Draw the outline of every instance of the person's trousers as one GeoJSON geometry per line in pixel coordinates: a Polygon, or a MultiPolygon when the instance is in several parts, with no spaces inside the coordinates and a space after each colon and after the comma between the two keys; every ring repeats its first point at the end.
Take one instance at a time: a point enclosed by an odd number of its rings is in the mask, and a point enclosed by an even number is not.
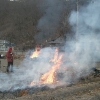
{"type": "Polygon", "coordinates": [[[11,72],[13,72],[13,62],[8,62],[7,68],[7,72],[9,72],[10,71],[10,67],[11,67],[11,72]]]}

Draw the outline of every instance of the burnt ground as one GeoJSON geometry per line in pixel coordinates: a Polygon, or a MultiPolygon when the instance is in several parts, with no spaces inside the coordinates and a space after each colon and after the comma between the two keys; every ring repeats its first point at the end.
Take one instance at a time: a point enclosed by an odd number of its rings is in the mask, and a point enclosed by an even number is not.
{"type": "MultiPolygon", "coordinates": [[[[29,91],[25,90],[19,90],[12,93],[8,92],[2,93],[0,93],[0,100],[100,100],[100,73],[97,74],[97,76],[95,73],[91,74],[87,77],[83,79],[81,79],[78,81],[76,83],[64,86],[61,86],[53,89],[47,88],[38,89],[38,88],[33,92],[29,93],[29,91]]],[[[6,71],[6,64],[7,66],[6,60],[2,59],[1,60],[1,66],[0,70],[4,72],[6,71]]],[[[21,60],[18,60],[18,59],[14,61],[14,63],[17,67],[19,65],[21,60]]],[[[97,63],[96,69],[100,69],[100,63],[97,63]]]]}

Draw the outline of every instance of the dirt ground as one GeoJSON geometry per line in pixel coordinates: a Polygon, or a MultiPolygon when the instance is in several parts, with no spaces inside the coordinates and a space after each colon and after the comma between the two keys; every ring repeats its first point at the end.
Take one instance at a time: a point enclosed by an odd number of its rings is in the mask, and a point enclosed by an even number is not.
{"type": "MultiPolygon", "coordinates": [[[[14,96],[8,93],[7,95],[9,95],[9,96],[1,98],[0,100],[100,100],[100,75],[95,76],[93,75],[89,77],[88,77],[85,79],[80,80],[74,84],[58,87],[54,89],[50,89],[42,90],[32,94],[28,94],[26,93],[22,96],[18,97],[14,97],[14,96]]],[[[5,72],[6,70],[7,63],[6,59],[0,59],[1,61],[0,71],[5,72]]],[[[21,63],[22,60],[21,59],[17,59],[15,60],[14,61],[14,65],[17,66],[21,63]]],[[[96,67],[98,68],[96,69],[100,69],[100,63],[97,63],[96,67]]]]}
{"type": "MultiPolygon", "coordinates": [[[[7,60],[5,59],[0,59],[0,63],[1,61],[0,66],[0,71],[5,72],[6,72],[7,64],[7,60]]],[[[15,59],[14,62],[14,66],[16,66],[20,65],[20,64],[22,60],[23,59],[15,59]]]]}

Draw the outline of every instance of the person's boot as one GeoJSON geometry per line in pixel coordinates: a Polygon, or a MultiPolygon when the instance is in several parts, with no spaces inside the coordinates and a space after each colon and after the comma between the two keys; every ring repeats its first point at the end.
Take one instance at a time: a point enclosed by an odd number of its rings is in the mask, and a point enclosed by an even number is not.
{"type": "Polygon", "coordinates": [[[9,70],[7,68],[7,73],[9,73],[9,70]]]}
{"type": "Polygon", "coordinates": [[[9,73],[9,67],[7,67],[7,73],[9,73]]]}

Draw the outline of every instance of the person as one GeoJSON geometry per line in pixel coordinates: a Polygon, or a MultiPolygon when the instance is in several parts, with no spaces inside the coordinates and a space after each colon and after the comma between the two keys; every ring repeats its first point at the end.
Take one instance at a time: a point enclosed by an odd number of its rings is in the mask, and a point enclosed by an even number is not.
{"type": "Polygon", "coordinates": [[[13,56],[12,47],[9,47],[9,48],[6,54],[7,61],[8,63],[7,68],[7,72],[9,72],[10,71],[10,67],[11,67],[11,72],[13,72],[13,56]]]}

